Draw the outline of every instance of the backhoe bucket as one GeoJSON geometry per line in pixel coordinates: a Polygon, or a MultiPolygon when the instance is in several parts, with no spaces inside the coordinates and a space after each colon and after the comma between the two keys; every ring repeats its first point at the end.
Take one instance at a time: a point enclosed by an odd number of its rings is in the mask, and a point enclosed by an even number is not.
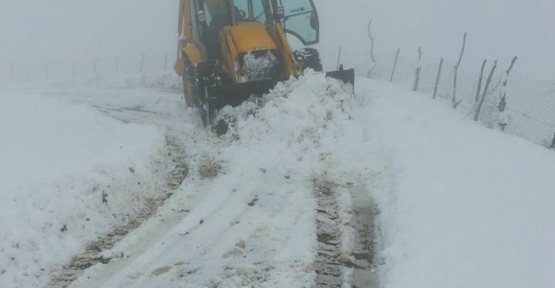
{"type": "Polygon", "coordinates": [[[355,74],[354,69],[350,69],[344,70],[342,64],[339,69],[340,70],[328,72],[327,71],[326,76],[329,77],[339,80],[345,83],[349,83],[353,85],[354,87],[355,74]]]}

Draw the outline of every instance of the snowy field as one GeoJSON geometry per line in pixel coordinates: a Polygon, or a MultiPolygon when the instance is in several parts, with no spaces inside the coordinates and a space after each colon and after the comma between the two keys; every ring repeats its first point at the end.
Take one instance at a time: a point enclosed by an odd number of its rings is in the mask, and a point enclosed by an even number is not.
{"type": "Polygon", "coordinates": [[[87,82],[50,82],[0,88],[0,197],[0,214],[0,287],[44,287],[87,243],[126,223],[146,205],[149,198],[165,192],[169,166],[167,138],[175,137],[182,144],[189,171],[187,177],[155,214],[113,247],[95,256],[107,260],[88,269],[70,287],[311,287],[323,279],[318,270],[330,268],[320,260],[322,223],[330,224],[340,244],[331,254],[344,265],[338,278],[345,287],[362,282],[358,287],[374,287],[358,271],[388,287],[555,287],[555,279],[550,263],[555,257],[555,210],[555,153],[515,137],[483,128],[442,104],[389,84],[358,78],[354,95],[343,86],[316,73],[281,85],[264,98],[264,107],[250,103],[221,113],[235,120],[230,132],[221,139],[205,132],[195,112],[184,108],[178,78],[168,73],[127,77],[98,77],[87,82]],[[375,254],[372,265],[360,269],[357,256],[361,234],[356,225],[358,206],[376,207],[375,254]],[[320,192],[329,190],[333,204],[326,207],[320,192]],[[336,216],[322,220],[321,209],[336,216]]]}

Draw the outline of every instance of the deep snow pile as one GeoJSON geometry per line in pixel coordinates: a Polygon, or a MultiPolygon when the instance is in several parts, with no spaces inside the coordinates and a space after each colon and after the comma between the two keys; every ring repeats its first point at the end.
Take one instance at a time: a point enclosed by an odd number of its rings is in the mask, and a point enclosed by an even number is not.
{"type": "Polygon", "coordinates": [[[394,175],[390,190],[375,193],[382,210],[381,222],[384,265],[382,271],[384,287],[473,287],[478,288],[505,287],[555,287],[552,263],[555,258],[555,231],[554,227],[555,219],[555,153],[516,137],[485,129],[440,103],[429,100],[424,96],[384,83],[369,81],[359,81],[359,93],[364,99],[362,109],[367,132],[379,141],[390,158],[394,175]]]}
{"type": "Polygon", "coordinates": [[[64,264],[88,241],[96,239],[115,225],[124,223],[144,206],[146,198],[154,196],[157,191],[156,186],[162,176],[155,173],[156,169],[162,170],[161,161],[162,149],[165,144],[163,135],[157,128],[123,123],[107,117],[90,107],[73,105],[63,100],[41,96],[11,92],[2,92],[0,99],[0,224],[0,287],[41,287],[48,279],[50,273],[64,264]]]}

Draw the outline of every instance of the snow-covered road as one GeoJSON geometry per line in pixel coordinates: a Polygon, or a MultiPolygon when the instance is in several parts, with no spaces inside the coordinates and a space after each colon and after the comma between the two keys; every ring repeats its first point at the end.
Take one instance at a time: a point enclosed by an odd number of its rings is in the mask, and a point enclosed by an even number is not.
{"type": "MultiPolygon", "coordinates": [[[[141,219],[112,243],[91,257],[96,258],[70,286],[75,288],[102,287],[489,287],[555,287],[555,281],[548,264],[555,256],[550,243],[555,243],[555,214],[550,207],[555,206],[555,153],[511,136],[477,126],[443,104],[385,83],[357,79],[357,89],[354,95],[336,82],[314,74],[280,85],[263,99],[263,107],[250,102],[236,108],[226,108],[222,115],[234,118],[230,133],[218,138],[204,130],[195,112],[184,108],[178,79],[169,73],[134,77],[97,78],[85,83],[66,82],[38,84],[32,87],[8,87],[0,92],[9,101],[24,91],[58,103],[48,110],[73,109],[67,99],[88,112],[74,112],[80,115],[95,114],[88,120],[101,126],[102,139],[115,139],[119,136],[133,134],[130,145],[147,145],[138,131],[151,131],[153,144],[130,155],[133,161],[155,161],[136,177],[153,184],[150,196],[172,194],[167,200],[156,202],[157,210],[141,219]],[[182,176],[172,187],[168,174],[182,176]],[[519,261],[510,261],[510,255],[518,255],[519,261]]],[[[109,223],[89,232],[86,237],[60,231],[56,225],[51,230],[22,225],[18,231],[4,221],[1,228],[8,231],[43,232],[29,238],[38,244],[43,236],[70,235],[76,244],[59,257],[53,256],[60,248],[45,253],[61,241],[53,239],[35,254],[13,248],[18,236],[1,237],[0,282],[2,287],[42,287],[49,281],[67,273],[60,266],[67,263],[92,240],[124,225],[126,221],[109,223]],[[32,259],[21,265],[5,259],[32,259]]],[[[43,217],[49,222],[61,212],[76,214],[83,206],[61,208],[43,217]]],[[[95,161],[109,151],[109,142],[94,143],[99,151],[95,161]]],[[[56,133],[67,143],[73,143],[75,133],[56,133]]],[[[115,160],[110,167],[130,171],[128,165],[115,160]]],[[[131,184],[120,184],[127,188],[121,194],[138,193],[131,184]]],[[[40,194],[29,192],[26,197],[36,202],[40,194]]],[[[64,195],[75,195],[74,191],[61,185],[64,195]]],[[[49,199],[64,197],[46,190],[49,199]]],[[[65,283],[53,281],[49,287],[63,287],[65,283]]],[[[129,199],[122,196],[120,200],[126,210],[129,199]]],[[[104,205],[101,193],[97,200],[100,209],[104,205]]],[[[138,207],[148,207],[148,196],[138,207]]],[[[114,177],[138,181],[117,173],[114,177]]],[[[90,170],[77,170],[90,178],[90,170]]],[[[29,222],[28,217],[22,215],[20,223],[29,222]]]]}
{"type": "MultiPolygon", "coordinates": [[[[311,287],[316,279],[326,279],[336,287],[351,281],[356,269],[372,273],[368,259],[355,259],[356,255],[371,255],[370,251],[355,250],[359,245],[358,234],[350,223],[355,221],[351,200],[354,184],[369,181],[360,179],[360,174],[339,153],[355,157],[354,151],[334,153],[351,119],[355,101],[352,95],[343,91],[339,85],[318,75],[278,87],[274,93],[266,97],[266,106],[260,110],[252,103],[223,113],[239,115],[231,133],[218,139],[197,126],[175,124],[171,127],[185,145],[190,170],[188,178],[154,216],[110,250],[103,253],[110,263],[94,265],[70,287],[311,287]],[[327,234],[322,225],[333,227],[336,244],[319,238],[327,234]],[[327,199],[323,202],[318,201],[320,191],[318,183],[327,183],[327,199]],[[338,270],[331,274],[327,271],[331,266],[338,270]],[[252,117],[252,109],[257,111],[257,117],[252,117]]],[[[130,112],[126,109],[113,109],[123,119],[130,112]]]]}

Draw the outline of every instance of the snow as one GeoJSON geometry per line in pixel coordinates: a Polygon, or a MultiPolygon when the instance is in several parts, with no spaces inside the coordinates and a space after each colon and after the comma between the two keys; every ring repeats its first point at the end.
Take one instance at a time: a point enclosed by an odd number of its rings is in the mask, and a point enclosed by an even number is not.
{"type": "Polygon", "coordinates": [[[390,85],[376,82],[360,83],[369,102],[366,109],[368,135],[377,135],[387,151],[391,152],[393,169],[395,174],[391,189],[377,194],[384,210],[382,221],[385,265],[383,277],[383,287],[555,287],[555,279],[551,265],[555,252],[551,244],[555,242],[555,213],[552,208],[555,203],[555,176],[555,153],[518,138],[483,128],[463,119],[464,115],[454,113],[442,105],[425,99],[423,95],[408,92],[390,85]]]}
{"type": "Polygon", "coordinates": [[[244,63],[243,66],[246,71],[246,75],[247,81],[258,81],[272,79],[276,73],[276,67],[279,67],[276,55],[271,51],[260,50],[258,51],[250,51],[244,55],[243,60],[244,63]]]}
{"type": "Polygon", "coordinates": [[[348,126],[350,112],[354,107],[354,98],[336,81],[326,80],[322,73],[296,81],[292,80],[280,85],[264,99],[266,105],[255,112],[257,116],[252,117],[253,102],[231,110],[238,116],[230,133],[220,139],[184,133],[183,142],[188,137],[198,137],[194,148],[190,147],[191,175],[166,205],[160,208],[157,215],[106,254],[109,255],[126,255],[126,259],[103,266],[97,264],[71,287],[204,287],[212,285],[223,287],[242,287],[249,284],[258,287],[310,287],[314,277],[312,267],[316,255],[315,226],[316,205],[313,194],[313,179],[328,177],[341,183],[350,178],[345,171],[335,171],[331,165],[333,154],[348,126]],[[217,167],[218,175],[212,179],[204,178],[199,172],[201,166],[217,167]],[[154,271],[168,271],[155,277],[154,271]],[[153,228],[157,230],[155,238],[151,236],[153,228]],[[242,241],[245,248],[237,246],[242,241]],[[176,215],[176,211],[187,211],[176,215]]]}
{"type": "Polygon", "coordinates": [[[125,222],[127,218],[137,213],[144,204],[146,197],[155,194],[154,157],[161,158],[157,150],[163,147],[163,134],[157,128],[132,124],[125,124],[105,116],[91,107],[71,104],[66,101],[41,95],[5,91],[0,94],[0,189],[0,230],[5,232],[0,235],[0,287],[38,287],[45,284],[50,272],[64,264],[89,241],[106,232],[114,225],[125,222]]]}
{"type": "MultiPolygon", "coordinates": [[[[554,259],[555,187],[555,156],[554,152],[504,133],[483,128],[444,103],[390,84],[358,78],[353,96],[351,88],[309,70],[307,76],[281,83],[261,100],[222,110],[222,117],[234,120],[229,133],[219,138],[203,129],[196,111],[184,109],[178,78],[168,73],[143,75],[137,77],[105,76],[86,82],[39,83],[32,87],[17,87],[0,91],[1,181],[2,196],[0,228],[10,233],[0,235],[0,282],[2,287],[39,287],[88,242],[127,220],[125,216],[142,206],[146,198],[160,192],[159,182],[163,182],[165,153],[164,133],[181,140],[190,171],[186,180],[151,218],[102,255],[111,262],[92,266],[70,287],[311,287],[316,279],[315,262],[318,252],[314,184],[324,180],[335,185],[341,237],[341,255],[347,260],[356,248],[353,208],[362,205],[372,205],[359,196],[369,196],[379,209],[376,269],[382,287],[555,287],[550,260],[554,259]],[[102,202],[102,190],[109,191],[108,204],[102,202]]],[[[352,269],[344,268],[343,279],[355,277],[352,269]]]]}

